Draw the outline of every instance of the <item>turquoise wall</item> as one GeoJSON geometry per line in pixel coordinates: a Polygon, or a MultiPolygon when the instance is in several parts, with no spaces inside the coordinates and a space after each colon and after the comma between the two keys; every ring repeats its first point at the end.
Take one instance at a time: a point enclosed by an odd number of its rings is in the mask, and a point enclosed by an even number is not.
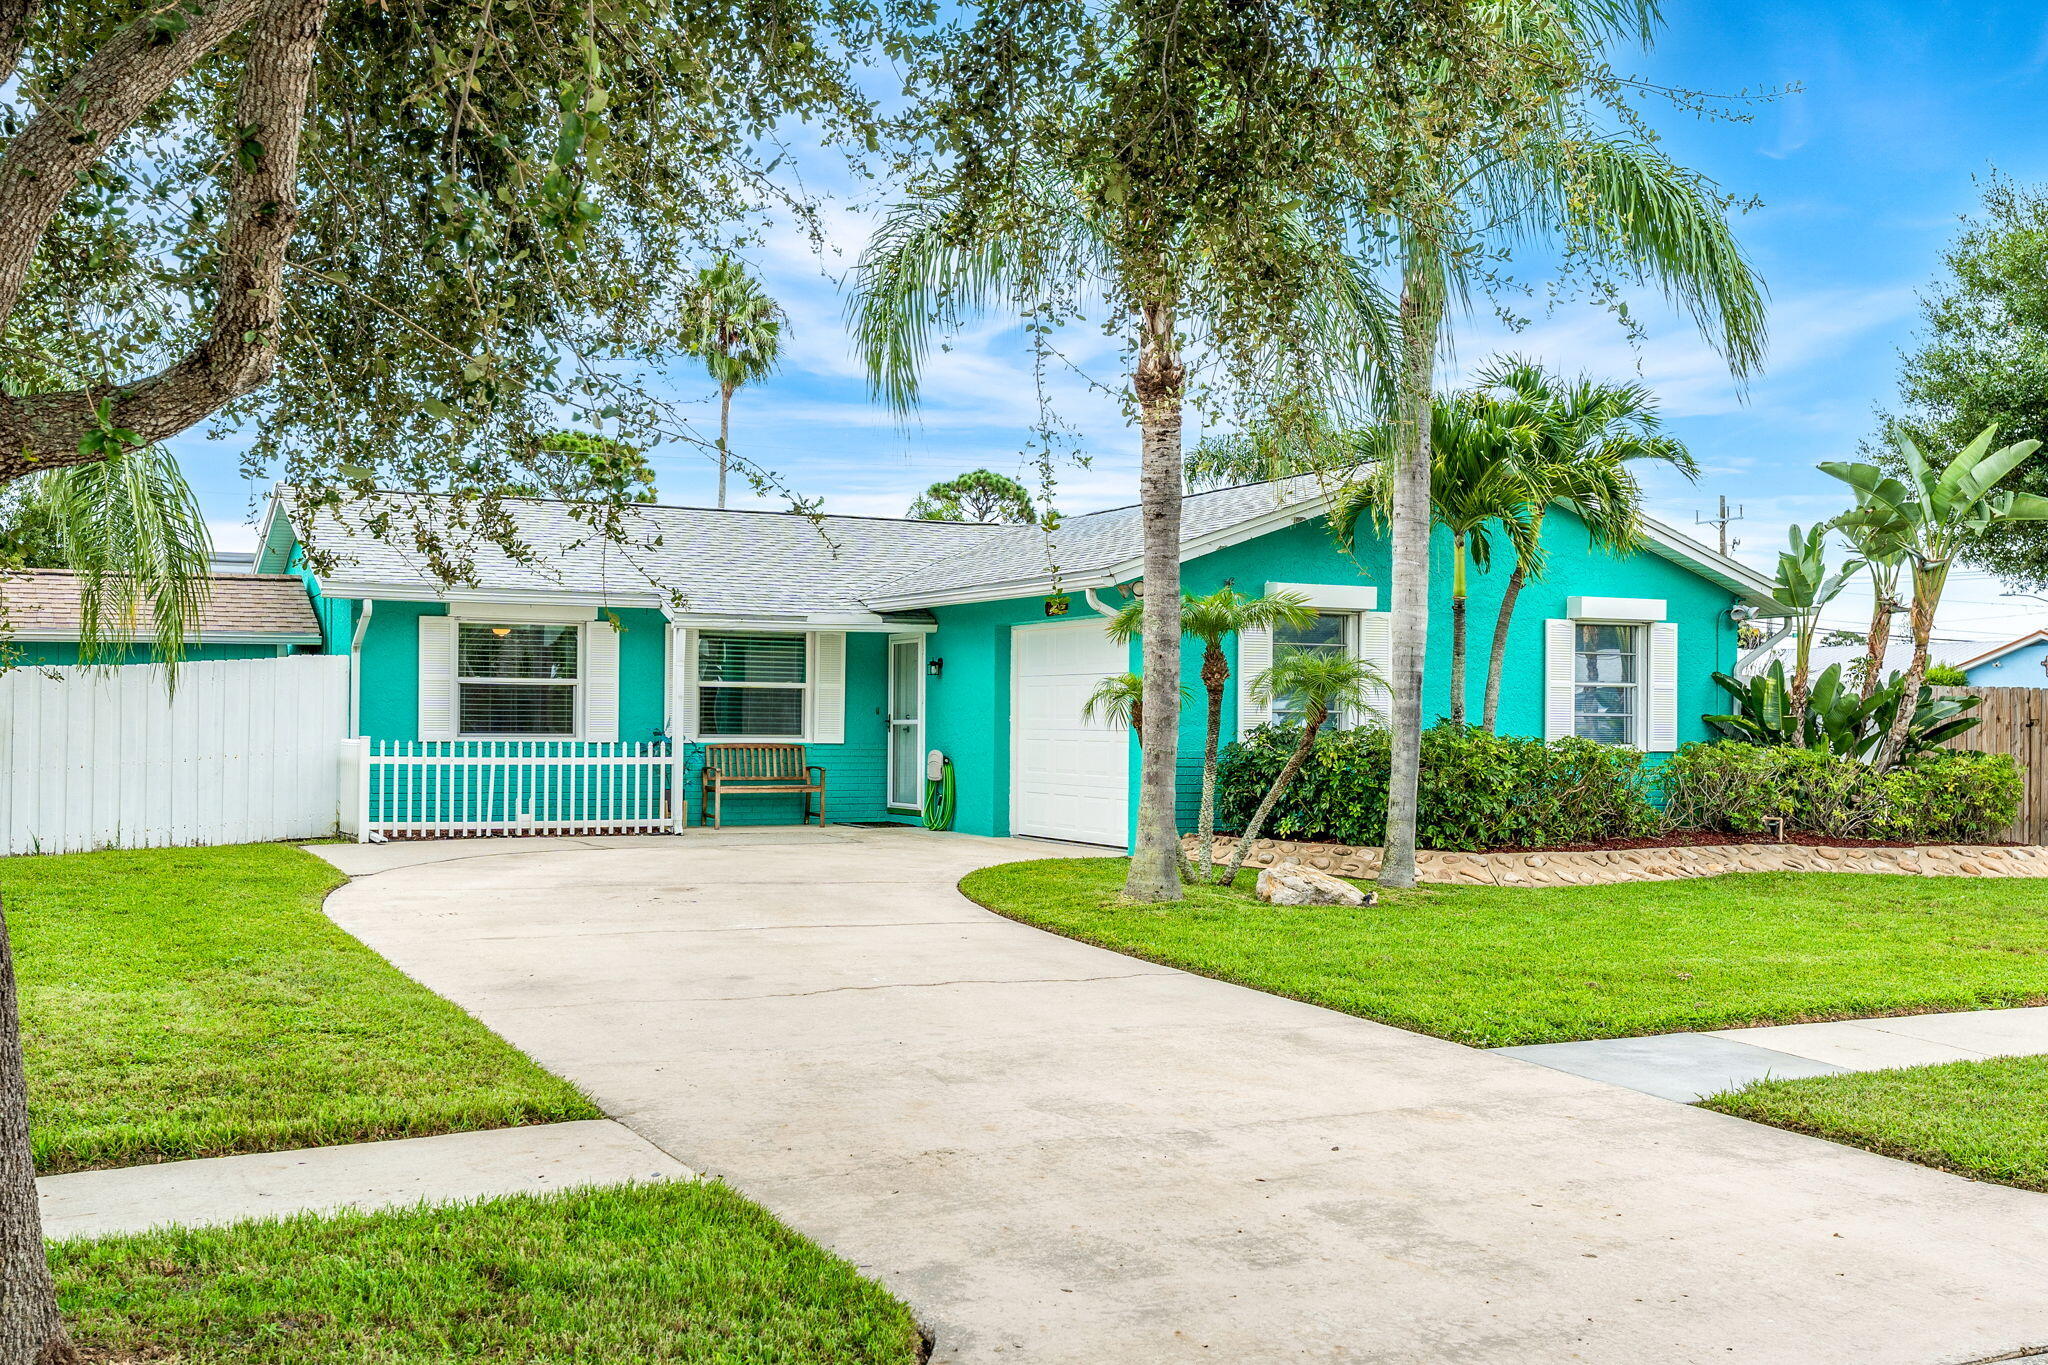
{"type": "Polygon", "coordinates": [[[2035,642],[2006,654],[1997,659],[1966,670],[1969,683],[1976,686],[2048,687],[2048,672],[2044,672],[2044,660],[2048,660],[2048,643],[2035,642]]]}
{"type": "MultiPolygon", "coordinates": [[[[1509,634],[1499,726],[1503,734],[1543,735],[1544,620],[1564,615],[1568,595],[1665,598],[1668,620],[1679,624],[1679,742],[1710,737],[1699,716],[1720,708],[1712,672],[1734,666],[1737,630],[1726,614],[1735,596],[1677,564],[1646,552],[1618,558],[1593,546],[1581,521],[1560,509],[1546,518],[1547,576],[1524,587],[1509,634]]],[[[945,659],[942,676],[927,683],[927,746],[943,748],[954,760],[958,799],[955,829],[1000,836],[1009,833],[1009,628],[1046,620],[1042,596],[935,609],[940,628],[928,639],[928,654],[945,659]]],[[[1379,586],[1385,609],[1391,562],[1384,538],[1362,539],[1355,556],[1336,547],[1323,520],[1317,518],[1187,562],[1182,571],[1185,590],[1200,595],[1230,584],[1249,595],[1263,591],[1265,582],[1379,586]]],[[[1439,530],[1432,541],[1432,611],[1424,699],[1430,721],[1448,714],[1451,635],[1449,534],[1439,530]]],[[[1490,573],[1471,573],[1468,603],[1468,716],[1478,721],[1495,617],[1512,562],[1503,552],[1490,573]]],[[[1198,646],[1183,650],[1183,680],[1190,690],[1180,732],[1179,819],[1191,828],[1198,804],[1206,705],[1198,646]]],[[[1235,677],[1224,705],[1224,743],[1236,733],[1235,677]]],[[[1130,770],[1134,794],[1139,756],[1132,740],[1130,770]]],[[[1090,608],[1074,593],[1069,618],[1090,608]]],[[[1225,645],[1236,674],[1235,639],[1225,645]]]]}

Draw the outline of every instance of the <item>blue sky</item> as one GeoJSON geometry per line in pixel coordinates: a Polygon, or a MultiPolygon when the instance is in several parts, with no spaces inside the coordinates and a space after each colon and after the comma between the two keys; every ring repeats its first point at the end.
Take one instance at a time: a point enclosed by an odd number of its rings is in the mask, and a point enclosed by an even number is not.
{"type": "MultiPolygon", "coordinates": [[[[2048,14],[2036,3],[1849,3],[1845,0],[1669,3],[1667,30],[1654,52],[1628,65],[1658,83],[1724,93],[1796,85],[1801,91],[1755,108],[1751,123],[1709,122],[1668,108],[1654,111],[1673,156],[1764,205],[1743,218],[1738,230],[1772,291],[1772,352],[1765,374],[1741,394],[1707,348],[1676,320],[1649,310],[1650,336],[1634,345],[1601,312],[1566,304],[1512,337],[1484,319],[1462,329],[1455,364],[1467,367],[1506,347],[1564,369],[1644,377],[1662,396],[1670,429],[1688,441],[1706,471],[1696,487],[1670,476],[1652,479],[1652,511],[1683,528],[1720,493],[1746,506],[1736,553],[1767,567],[1790,521],[1812,522],[1840,510],[1837,485],[1811,468],[1816,460],[1850,455],[1893,390],[1898,350],[1912,339],[1916,294],[1933,279],[1959,216],[1975,206],[1978,179],[1995,169],[2020,180],[2048,180],[2048,148],[2038,111],[2048,96],[2048,14]]],[[[871,221],[859,202],[842,201],[828,214],[829,247],[821,256],[794,233],[772,238],[753,259],[791,318],[784,372],[738,399],[734,444],[833,511],[896,515],[925,484],[977,466],[1019,472],[1038,410],[1031,369],[1015,332],[996,321],[972,331],[934,361],[920,423],[907,431],[869,401],[841,331],[839,283],[871,221]]],[[[1054,405],[1091,461],[1059,471],[1061,506],[1075,512],[1134,500],[1136,442],[1111,399],[1086,381],[1115,382],[1113,347],[1085,329],[1066,343],[1077,368],[1051,376],[1054,405]]],[[[193,436],[176,447],[226,548],[250,543],[245,517],[260,487],[241,480],[234,447],[193,436]]],[[[2048,607],[2000,596],[2000,584],[1967,572],[1952,584],[1940,623],[1945,633],[2001,639],[2048,622],[2048,607]]],[[[712,473],[694,449],[653,451],[664,502],[710,503],[712,473]]],[[[708,395],[709,384],[681,361],[667,378],[678,396],[708,395]]],[[[1846,594],[1830,619],[1858,622],[1866,607],[1846,594]]]]}

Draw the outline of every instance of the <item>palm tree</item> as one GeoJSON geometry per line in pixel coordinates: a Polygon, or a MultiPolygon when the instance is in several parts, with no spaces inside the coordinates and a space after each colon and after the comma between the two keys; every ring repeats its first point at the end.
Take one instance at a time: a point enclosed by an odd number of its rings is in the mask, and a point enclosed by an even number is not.
{"type": "Polygon", "coordinates": [[[740,388],[772,373],[778,365],[784,313],[737,261],[727,258],[700,272],[683,305],[681,342],[685,349],[701,358],[720,393],[717,507],[727,506],[730,412],[733,395],[740,388]]]}
{"type": "MultiPolygon", "coordinates": [[[[81,576],[80,658],[87,663],[123,655],[145,617],[155,657],[168,666],[167,680],[174,684],[188,635],[195,634],[207,594],[211,541],[204,515],[171,455],[162,446],[123,446],[99,462],[52,471],[11,492],[0,532],[0,567],[66,567],[81,576]]],[[[6,582],[0,571],[0,613],[4,613],[6,582]]],[[[7,631],[0,614],[0,635],[7,631]]]]}
{"type": "Polygon", "coordinates": [[[1226,872],[1216,879],[1219,885],[1231,886],[1276,804],[1299,773],[1313,749],[1315,738],[1334,710],[1363,704],[1368,691],[1385,687],[1384,677],[1371,665],[1349,654],[1320,653],[1286,653],[1253,681],[1254,695],[1273,700],[1287,698],[1303,715],[1303,731],[1295,747],[1240,834],[1226,872]]]}
{"type": "MultiPolygon", "coordinates": [[[[1433,521],[1449,529],[1452,539],[1450,721],[1461,726],[1466,720],[1468,562],[1484,573],[1491,568],[1493,546],[1488,524],[1498,522],[1513,544],[1518,564],[1539,553],[1531,531],[1537,496],[1524,470],[1522,455],[1536,440],[1535,414],[1519,405],[1469,393],[1441,396],[1431,404],[1430,502],[1433,521]]],[[[1373,478],[1341,488],[1333,500],[1330,520],[1341,544],[1352,547],[1361,518],[1384,530],[1393,511],[1393,472],[1398,463],[1400,432],[1390,424],[1368,430],[1360,440],[1360,454],[1375,464],[1373,478]]]]}
{"type": "MultiPolygon", "coordinates": [[[[1287,591],[1248,598],[1227,585],[1208,595],[1196,596],[1183,592],[1181,623],[1184,636],[1200,641],[1203,647],[1201,678],[1207,698],[1202,788],[1197,821],[1197,852],[1191,866],[1193,876],[1215,879],[1213,858],[1216,784],[1223,708],[1231,669],[1221,643],[1228,636],[1248,630],[1269,630],[1283,626],[1304,628],[1314,623],[1317,614],[1304,595],[1287,591]]],[[[1117,612],[1107,628],[1112,639],[1124,644],[1142,634],[1143,599],[1133,599],[1117,612]]]]}
{"type": "MultiPolygon", "coordinates": [[[[1862,561],[1869,577],[1873,596],[1872,614],[1859,688],[1861,698],[1867,701],[1881,685],[1893,617],[1904,607],[1898,596],[1900,575],[1906,561],[1905,526],[1900,519],[1880,509],[1874,509],[1871,518],[1840,527],[1862,561]]],[[[1857,492],[1859,508],[1869,503],[1866,495],[1857,492]]]]}
{"type": "Polygon", "coordinates": [[[1996,427],[1988,427],[1938,471],[1931,468],[1913,440],[1901,433],[1895,438],[1906,475],[1902,479],[1862,462],[1823,462],[1818,468],[1850,485],[1859,505],[1836,522],[1847,533],[1881,525],[1891,526],[1912,567],[1913,597],[1910,616],[1915,646],[1898,707],[1873,763],[1880,772],[1894,766],[1902,755],[1927,669],[1934,617],[1955,559],[1993,526],[2025,521],[2048,521],[2048,497],[1993,488],[2037,450],[2042,442],[2029,439],[1991,451],[1996,427]]]}
{"type": "Polygon", "coordinates": [[[1627,464],[1651,459],[1671,464],[1691,480],[1699,468],[1682,442],[1661,434],[1656,398],[1645,385],[1596,380],[1584,374],[1567,383],[1522,358],[1505,358],[1483,369],[1476,378],[1481,391],[1501,390],[1536,411],[1537,437],[1518,457],[1533,490],[1525,555],[1521,543],[1497,612],[1487,672],[1481,724],[1489,733],[1495,730],[1509,632],[1520,594],[1527,581],[1543,574],[1542,528],[1550,506],[1563,503],[1584,523],[1594,543],[1616,554],[1631,552],[1640,544],[1642,492],[1627,464]]]}
{"type": "Polygon", "coordinates": [[[1817,525],[1807,532],[1795,523],[1789,527],[1789,549],[1779,553],[1777,573],[1772,592],[1773,602],[1764,614],[1791,619],[1795,633],[1795,669],[1788,693],[1790,731],[1795,744],[1804,747],[1805,718],[1811,699],[1810,674],[1810,651],[1818,634],[1820,613],[1842,590],[1862,564],[1852,558],[1834,572],[1829,571],[1826,541],[1830,526],[1817,525]]]}
{"type": "MultiPolygon", "coordinates": [[[[1717,346],[1737,378],[1753,373],[1762,359],[1763,310],[1760,284],[1732,235],[1725,203],[1709,183],[1679,167],[1652,146],[1604,131],[1580,108],[1560,105],[1550,129],[1476,155],[1454,147],[1418,163],[1415,182],[1397,205],[1402,369],[1397,385],[1398,462],[1391,473],[1393,706],[1389,812],[1381,883],[1402,888],[1415,883],[1415,837],[1422,720],[1421,687],[1427,634],[1432,405],[1435,365],[1453,302],[1465,296],[1493,259],[1486,249],[1542,241],[1561,245],[1624,277],[1655,282],[1717,346]]],[[[1655,11],[1568,8],[1555,22],[1647,41],[1655,11]]],[[[1565,30],[1556,40],[1576,47],[1581,35],[1565,30]]]]}
{"type": "MultiPolygon", "coordinates": [[[[863,254],[849,311],[873,390],[900,413],[916,405],[921,367],[936,334],[1027,299],[1074,299],[1077,288],[1112,305],[1126,320],[1140,449],[1141,571],[1153,609],[1142,624],[1142,717],[1139,813],[1125,895],[1141,903],[1179,899],[1181,855],[1175,822],[1181,591],[1182,430],[1187,384],[1183,346],[1188,327],[1201,319],[1198,301],[1216,294],[1214,255],[1163,245],[1157,235],[1137,259],[1111,247],[1143,215],[1126,197],[1127,185],[1105,182],[1100,164],[1043,158],[1030,164],[1009,189],[1025,201],[995,214],[979,208],[974,186],[940,180],[927,196],[893,208],[863,254]]],[[[1282,211],[1258,229],[1292,248],[1290,267],[1299,292],[1276,306],[1302,355],[1349,370],[1374,354],[1384,317],[1372,279],[1342,250],[1295,230],[1282,211]]]]}
{"type": "MultiPolygon", "coordinates": [[[[1133,671],[1105,676],[1096,686],[1084,703],[1083,716],[1091,722],[1100,719],[1112,724],[1122,724],[1134,732],[1142,731],[1144,695],[1143,679],[1133,671]]],[[[1185,700],[1188,690],[1184,683],[1180,688],[1181,698],[1185,700]]]]}

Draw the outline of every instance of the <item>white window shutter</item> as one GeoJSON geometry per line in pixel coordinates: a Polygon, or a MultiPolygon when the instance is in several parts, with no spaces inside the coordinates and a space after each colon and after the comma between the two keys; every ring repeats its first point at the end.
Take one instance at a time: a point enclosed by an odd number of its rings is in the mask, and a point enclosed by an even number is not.
{"type": "Polygon", "coordinates": [[[1575,734],[1574,706],[1575,696],[1574,622],[1566,618],[1554,618],[1545,621],[1545,739],[1551,741],[1575,734]]]}
{"type": "Polygon", "coordinates": [[[1677,624],[1657,621],[1649,626],[1648,675],[1648,697],[1644,749],[1648,752],[1671,752],[1677,748],[1677,675],[1678,671],[1677,624]]]}
{"type": "Polygon", "coordinates": [[[1237,732],[1240,739],[1270,720],[1270,700],[1254,697],[1253,686],[1259,676],[1271,666],[1273,657],[1273,636],[1270,628],[1255,628],[1240,631],[1237,636],[1237,732]]]}
{"type": "Polygon", "coordinates": [[[456,696],[457,622],[448,616],[420,616],[418,620],[418,738],[423,741],[446,741],[455,739],[457,732],[456,696]]]}
{"type": "Polygon", "coordinates": [[[822,744],[840,744],[845,740],[845,632],[810,632],[810,683],[811,723],[808,730],[808,742],[822,744]]]}
{"type": "Polygon", "coordinates": [[[678,741],[695,741],[699,722],[697,649],[697,632],[689,627],[671,626],[670,646],[671,739],[678,741]]]}
{"type": "Polygon", "coordinates": [[[620,696],[620,660],[619,631],[610,620],[601,618],[584,628],[584,658],[582,670],[584,721],[582,738],[588,741],[609,743],[618,740],[620,696]]]}
{"type": "MultiPolygon", "coordinates": [[[[1392,675],[1391,612],[1365,611],[1358,616],[1358,656],[1384,679],[1392,675]]],[[[1371,685],[1366,690],[1367,706],[1373,718],[1382,724],[1389,723],[1391,714],[1391,695],[1387,686],[1371,685]]]]}

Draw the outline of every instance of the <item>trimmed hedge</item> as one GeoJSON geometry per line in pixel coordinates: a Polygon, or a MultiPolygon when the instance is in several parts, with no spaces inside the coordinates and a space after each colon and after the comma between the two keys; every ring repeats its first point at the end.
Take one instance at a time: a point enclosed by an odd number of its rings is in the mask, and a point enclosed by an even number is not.
{"type": "MultiPolygon", "coordinates": [[[[1439,850],[1558,847],[1688,828],[1761,835],[1772,817],[1785,819],[1787,831],[1829,836],[1962,843],[1998,838],[2016,815],[2022,787],[2018,766],[2007,756],[1958,751],[1929,751],[1878,777],[1862,762],[1821,751],[1723,741],[1687,744],[1658,766],[1637,751],[1574,738],[1551,741],[1496,735],[1443,722],[1424,732],[1418,816],[1418,845],[1439,850]]],[[[1388,732],[1374,728],[1324,732],[1267,826],[1269,837],[1375,846],[1384,839],[1389,758],[1388,732]]],[[[1221,757],[1217,797],[1219,829],[1241,829],[1300,737],[1296,727],[1266,727],[1227,747],[1221,757]]]]}
{"type": "MultiPolygon", "coordinates": [[[[1653,832],[1658,826],[1648,769],[1640,752],[1574,738],[1552,742],[1493,734],[1443,722],[1423,733],[1423,783],[1418,805],[1418,842],[1425,848],[1460,850],[1590,843],[1653,832]]],[[[1381,728],[1321,733],[1303,770],[1277,807],[1267,829],[1272,837],[1371,845],[1384,837],[1389,763],[1389,735],[1381,728]]],[[[1300,737],[1297,727],[1265,727],[1224,751],[1219,769],[1218,818],[1222,828],[1241,829],[1300,737]]]]}
{"type": "Polygon", "coordinates": [[[1865,764],[1823,751],[1722,742],[1685,745],[1668,760],[1660,777],[1670,826],[1742,833],[1764,833],[1771,818],[1784,819],[1786,829],[1825,836],[1945,842],[1976,842],[2000,837],[2017,813],[2023,787],[2018,765],[2007,755],[1938,750],[1925,752],[1878,776],[1865,764]]]}

